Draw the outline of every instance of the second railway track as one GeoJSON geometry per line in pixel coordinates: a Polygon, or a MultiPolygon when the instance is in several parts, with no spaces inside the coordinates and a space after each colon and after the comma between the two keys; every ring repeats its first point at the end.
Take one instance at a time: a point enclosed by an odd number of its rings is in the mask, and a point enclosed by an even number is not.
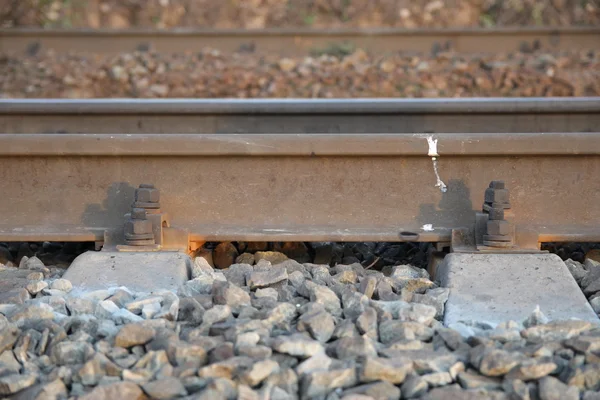
{"type": "Polygon", "coordinates": [[[600,41],[600,29],[596,27],[569,27],[565,28],[504,28],[482,29],[336,29],[332,30],[302,29],[228,30],[200,29],[152,30],[137,30],[11,29],[0,29],[0,52],[35,55],[39,52],[51,49],[56,52],[80,52],[102,54],[113,54],[136,51],[153,51],[167,53],[200,51],[205,46],[228,52],[243,52],[274,53],[284,56],[302,56],[311,54],[349,52],[361,48],[373,54],[387,54],[397,52],[436,52],[449,50],[465,53],[480,53],[542,50],[546,51],[585,50],[598,48],[600,41]]]}

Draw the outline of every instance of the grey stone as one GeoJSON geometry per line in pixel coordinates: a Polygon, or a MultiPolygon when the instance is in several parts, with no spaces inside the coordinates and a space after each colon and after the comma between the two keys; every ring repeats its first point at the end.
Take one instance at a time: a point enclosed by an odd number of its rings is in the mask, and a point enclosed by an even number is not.
{"type": "Polygon", "coordinates": [[[26,256],[24,256],[21,260],[19,267],[20,269],[35,270],[41,270],[45,269],[45,265],[44,264],[40,259],[33,255],[30,259],[26,256]]]}
{"type": "Polygon", "coordinates": [[[93,301],[95,303],[105,300],[111,296],[111,292],[109,290],[105,289],[98,289],[92,291],[86,292],[81,295],[81,298],[93,301]]]}
{"type": "Polygon", "coordinates": [[[433,335],[433,329],[421,324],[414,322],[392,320],[382,321],[379,327],[379,334],[381,342],[385,344],[390,344],[402,340],[417,340],[426,341],[431,339],[433,335]]]}
{"type": "Polygon", "coordinates": [[[82,384],[89,386],[93,386],[97,385],[103,376],[106,375],[106,372],[99,356],[97,356],[86,362],[77,373],[80,379],[82,384]]]}
{"type": "Polygon", "coordinates": [[[360,382],[386,381],[395,384],[401,384],[409,373],[413,371],[413,364],[409,360],[399,359],[387,359],[376,357],[367,357],[364,362],[359,372],[359,378],[360,382]]]}
{"type": "Polygon", "coordinates": [[[499,378],[483,376],[472,370],[468,370],[463,372],[458,373],[458,381],[464,389],[482,389],[491,390],[500,389],[502,386],[502,382],[499,378]]]}
{"type": "Polygon", "coordinates": [[[264,360],[270,358],[272,354],[272,348],[261,345],[255,345],[253,346],[241,346],[236,348],[237,355],[249,357],[256,360],[264,360]]]}
{"type": "Polygon", "coordinates": [[[346,270],[340,272],[333,276],[333,279],[342,284],[353,284],[357,282],[358,280],[358,276],[356,272],[352,270],[346,270]]]}
{"type": "MultiPolygon", "coordinates": [[[[589,391],[585,391],[582,397],[582,400],[600,400],[600,392],[589,391]]],[[[546,400],[544,399],[543,399],[541,400],[546,400]]]]}
{"type": "Polygon", "coordinates": [[[259,261],[264,260],[268,261],[273,265],[281,263],[289,259],[285,254],[279,252],[273,251],[257,251],[254,256],[256,263],[261,262],[259,261]]]}
{"type": "Polygon", "coordinates": [[[378,280],[375,276],[367,276],[361,280],[359,290],[362,293],[370,299],[372,298],[376,288],[378,280]]]}
{"type": "Polygon", "coordinates": [[[439,319],[443,317],[444,311],[444,306],[449,296],[449,288],[435,288],[433,289],[428,289],[424,295],[417,294],[413,295],[412,300],[414,302],[420,303],[432,306],[436,308],[436,314],[435,318],[439,319]]]}
{"type": "Polygon", "coordinates": [[[405,379],[401,386],[401,391],[403,399],[410,399],[419,397],[425,393],[428,389],[428,383],[420,376],[415,374],[411,374],[405,379]]]}
{"type": "Polygon", "coordinates": [[[258,298],[268,297],[273,299],[277,301],[279,294],[277,290],[273,288],[266,288],[264,289],[257,289],[255,293],[255,297],[258,298]]]}
{"type": "Polygon", "coordinates": [[[66,306],[71,315],[93,314],[95,309],[95,303],[92,301],[87,299],[72,297],[68,297],[66,300],[66,306]]]}
{"type": "Polygon", "coordinates": [[[250,264],[246,263],[237,263],[232,265],[227,269],[221,271],[226,277],[228,282],[232,283],[239,287],[247,286],[247,281],[253,271],[254,270],[250,264]]]}
{"type": "Polygon", "coordinates": [[[525,400],[531,400],[530,391],[526,383],[520,380],[504,380],[503,385],[504,392],[508,394],[510,399],[525,400]]]}
{"type": "Polygon", "coordinates": [[[336,326],[332,336],[333,339],[339,339],[345,337],[353,337],[360,336],[360,334],[354,323],[348,319],[344,319],[339,322],[336,326]]]}
{"type": "Polygon", "coordinates": [[[35,295],[40,292],[47,287],[48,287],[48,283],[44,281],[32,281],[27,284],[26,288],[31,295],[35,295]]]}
{"type": "Polygon", "coordinates": [[[18,392],[24,389],[33,385],[37,381],[37,376],[32,374],[13,374],[0,377],[0,395],[10,395],[18,392]]]}
{"type": "Polygon", "coordinates": [[[388,382],[382,381],[383,382],[378,382],[360,385],[350,389],[348,389],[343,392],[345,399],[347,395],[354,394],[366,395],[368,399],[369,398],[380,400],[395,400],[400,399],[401,391],[399,388],[388,382]]]}
{"type": "Polygon", "coordinates": [[[176,397],[186,396],[188,394],[187,391],[182,383],[178,378],[170,377],[142,384],[143,391],[151,397],[155,399],[170,399],[176,397]]]}
{"type": "Polygon", "coordinates": [[[359,357],[377,357],[377,350],[374,342],[365,335],[361,336],[353,337],[345,337],[338,340],[335,344],[335,351],[337,358],[342,360],[351,359],[355,359],[359,357]]]}
{"type": "Polygon", "coordinates": [[[449,349],[453,351],[457,349],[464,344],[464,340],[461,334],[456,331],[452,329],[446,328],[436,329],[436,334],[443,340],[445,344],[449,349]]]}
{"type": "Polygon", "coordinates": [[[389,350],[380,350],[380,353],[391,359],[398,360],[407,360],[412,361],[415,371],[420,374],[438,372],[449,372],[452,367],[460,360],[460,355],[456,352],[451,352],[441,349],[435,351],[428,349],[423,350],[405,351],[389,350]]]}
{"type": "Polygon", "coordinates": [[[591,352],[596,352],[600,350],[600,335],[582,335],[571,338],[565,341],[565,345],[570,348],[574,350],[582,353],[591,352]]]}
{"type": "Polygon", "coordinates": [[[44,274],[41,272],[32,272],[27,275],[26,279],[30,281],[40,281],[44,279],[44,274]]]}
{"type": "Polygon", "coordinates": [[[119,311],[121,309],[117,305],[110,300],[105,300],[100,302],[96,305],[94,314],[97,318],[102,319],[109,319],[114,313],[119,311]]]}
{"type": "Polygon", "coordinates": [[[568,269],[578,284],[581,284],[581,280],[588,274],[588,271],[584,268],[582,264],[576,261],[570,259],[566,259],[565,263],[568,269]]]}
{"type": "Polygon", "coordinates": [[[524,381],[536,380],[552,373],[557,369],[557,365],[553,362],[549,361],[535,360],[527,360],[510,370],[508,374],[506,374],[505,379],[518,379],[524,381]]]}
{"type": "Polygon", "coordinates": [[[459,385],[452,385],[433,389],[420,398],[424,400],[509,400],[510,398],[504,393],[497,391],[487,391],[482,389],[478,390],[462,390],[459,385]]]}
{"type": "Polygon", "coordinates": [[[329,357],[323,352],[315,354],[301,363],[296,367],[296,371],[298,375],[302,375],[310,373],[317,371],[328,370],[332,364],[333,360],[329,357]]]}
{"type": "Polygon", "coordinates": [[[115,344],[120,347],[129,348],[138,345],[143,345],[151,341],[154,337],[156,332],[153,328],[145,326],[141,324],[135,323],[131,323],[123,326],[117,334],[115,338],[115,344]]]}
{"type": "Polygon", "coordinates": [[[194,279],[187,281],[183,286],[179,288],[178,293],[183,296],[193,296],[205,294],[206,295],[211,294],[213,284],[215,280],[213,277],[206,275],[202,275],[194,279]]]}
{"type": "Polygon", "coordinates": [[[583,291],[586,296],[590,296],[600,291],[600,277],[599,277],[593,281],[586,286],[585,286],[583,291]]]}
{"type": "Polygon", "coordinates": [[[1,293],[0,291],[0,304],[22,304],[26,301],[30,299],[31,297],[30,293],[24,288],[15,288],[8,291],[1,293]]]}
{"type": "Polygon", "coordinates": [[[14,355],[13,351],[3,351],[0,355],[0,370],[4,372],[0,374],[1,376],[5,372],[7,372],[16,374],[20,373],[21,365],[17,360],[14,355]]]}
{"type": "Polygon", "coordinates": [[[445,386],[453,382],[451,375],[447,372],[439,372],[435,373],[426,374],[421,376],[428,384],[431,387],[436,387],[445,386]]]}
{"type": "Polygon", "coordinates": [[[502,376],[509,372],[511,369],[519,364],[520,359],[513,354],[503,350],[492,349],[485,351],[478,366],[479,370],[483,375],[490,376],[502,376]]]}
{"type": "Polygon", "coordinates": [[[299,318],[297,326],[298,331],[307,331],[314,339],[324,343],[328,341],[332,337],[335,327],[335,322],[332,316],[327,312],[323,310],[316,310],[316,311],[305,313],[299,318]]]}
{"type": "Polygon", "coordinates": [[[333,282],[332,276],[331,276],[329,267],[324,265],[315,265],[311,270],[312,280],[315,284],[324,286],[329,285],[333,282]]]}
{"type": "Polygon", "coordinates": [[[342,310],[340,300],[336,294],[330,289],[324,286],[313,285],[309,285],[310,301],[315,302],[323,305],[326,311],[334,316],[338,317],[342,315],[342,310]]]}
{"type": "Polygon", "coordinates": [[[254,360],[250,358],[237,356],[239,357],[232,357],[220,362],[215,362],[199,369],[198,376],[204,378],[224,378],[231,379],[240,371],[246,370],[254,364],[254,360]]]}
{"type": "Polygon", "coordinates": [[[82,364],[86,362],[94,353],[94,350],[90,343],[84,342],[63,341],[53,346],[51,352],[51,358],[53,362],[59,365],[82,364]]]}
{"type": "Polygon", "coordinates": [[[43,319],[51,320],[55,318],[54,310],[47,304],[41,303],[39,304],[29,304],[19,305],[7,316],[10,322],[15,323],[19,327],[38,320],[43,319]]]}
{"type": "Polygon", "coordinates": [[[547,341],[568,339],[572,337],[580,334],[593,328],[595,326],[591,322],[582,320],[565,320],[561,321],[552,321],[544,325],[533,326],[522,331],[520,335],[529,340],[542,340],[547,341]]]}
{"type": "Polygon", "coordinates": [[[67,293],[71,291],[73,287],[70,281],[66,279],[57,279],[51,283],[50,288],[56,290],[60,290],[67,293]]]}
{"type": "Polygon", "coordinates": [[[217,322],[224,321],[228,319],[232,315],[231,308],[227,305],[215,305],[214,307],[208,310],[204,313],[202,325],[207,325],[209,326],[217,322]]]}
{"type": "Polygon", "coordinates": [[[150,295],[147,295],[139,297],[127,303],[125,307],[127,310],[135,314],[141,314],[144,305],[158,302],[158,303],[162,304],[164,300],[161,296],[154,294],[150,295]]]}
{"type": "Polygon", "coordinates": [[[241,381],[252,387],[257,386],[269,376],[275,372],[278,371],[279,367],[275,361],[269,360],[263,360],[253,364],[252,367],[241,376],[241,381]]]}
{"type": "Polygon", "coordinates": [[[119,309],[119,310],[111,314],[110,318],[117,324],[123,324],[139,322],[143,321],[143,318],[125,309],[119,309]]]}
{"type": "Polygon", "coordinates": [[[297,288],[301,287],[306,279],[302,272],[298,271],[294,271],[288,275],[289,283],[295,288],[297,288]]]}
{"type": "Polygon", "coordinates": [[[275,351],[298,357],[305,358],[312,356],[320,352],[324,351],[323,346],[317,341],[308,339],[307,337],[301,334],[295,334],[290,336],[280,336],[274,339],[272,347],[275,351]]]}
{"type": "Polygon", "coordinates": [[[207,275],[212,276],[214,273],[214,269],[207,260],[203,257],[195,257],[192,266],[191,270],[191,274],[192,280],[202,275],[207,275]]]}
{"type": "Polygon", "coordinates": [[[589,302],[591,306],[595,313],[600,314],[600,295],[589,300],[589,302]]]}
{"type": "Polygon", "coordinates": [[[231,308],[233,312],[237,314],[242,307],[251,305],[251,299],[248,293],[236,285],[226,282],[214,281],[212,292],[213,294],[213,303],[219,305],[227,305],[231,308]]]}
{"type": "Polygon", "coordinates": [[[357,382],[356,372],[354,368],[350,367],[337,369],[326,371],[319,371],[306,374],[302,379],[300,387],[301,397],[303,399],[311,399],[326,395],[336,389],[342,389],[355,386],[357,382]]]}
{"type": "Polygon", "coordinates": [[[538,387],[540,400],[578,400],[580,396],[580,393],[577,387],[572,386],[568,386],[556,378],[549,376],[542,378],[539,382],[538,387]]]}
{"type": "Polygon", "coordinates": [[[268,312],[267,317],[267,321],[273,324],[277,324],[288,323],[292,321],[296,317],[298,312],[297,307],[292,304],[288,303],[280,303],[268,312]]]}
{"type": "Polygon", "coordinates": [[[197,325],[201,323],[205,310],[196,299],[187,297],[189,298],[180,298],[178,320],[186,322],[193,325],[197,325]]]}
{"type": "Polygon", "coordinates": [[[271,286],[277,284],[281,282],[287,282],[288,277],[287,272],[284,268],[275,266],[267,270],[260,271],[255,270],[251,273],[248,279],[248,284],[252,289],[263,288],[271,286]]]}
{"type": "Polygon", "coordinates": [[[99,400],[116,399],[141,400],[145,398],[144,394],[138,385],[132,382],[118,382],[113,384],[98,386],[88,393],[79,397],[80,400],[99,400]]]}
{"type": "MultiPolygon", "coordinates": [[[[363,334],[376,341],[379,339],[377,317],[377,313],[375,309],[371,307],[367,307],[364,312],[360,315],[356,321],[356,325],[358,330],[360,334],[363,334]]],[[[333,334],[333,328],[332,331],[333,334]]]]}
{"type": "Polygon", "coordinates": [[[252,266],[255,262],[255,258],[253,254],[249,253],[242,253],[236,258],[235,263],[238,264],[246,264],[252,266]]]}
{"type": "Polygon", "coordinates": [[[345,291],[342,295],[343,311],[344,317],[347,319],[355,320],[364,312],[369,303],[368,297],[361,293],[357,292],[345,291]]]}

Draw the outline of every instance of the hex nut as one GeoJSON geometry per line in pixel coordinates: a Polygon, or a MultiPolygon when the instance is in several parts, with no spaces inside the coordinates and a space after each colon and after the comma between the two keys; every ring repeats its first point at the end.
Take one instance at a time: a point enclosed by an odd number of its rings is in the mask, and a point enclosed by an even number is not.
{"type": "Polygon", "coordinates": [[[160,191],[155,188],[141,188],[141,187],[135,190],[135,198],[136,202],[151,203],[158,203],[160,200],[160,191]]]}
{"type": "Polygon", "coordinates": [[[510,227],[508,221],[498,220],[489,220],[487,223],[487,234],[490,235],[509,235],[510,233],[510,227]]]}
{"type": "Polygon", "coordinates": [[[143,220],[147,219],[147,213],[145,209],[141,208],[133,208],[131,212],[131,218],[134,219],[138,219],[143,220]]]}
{"type": "Polygon", "coordinates": [[[485,192],[485,203],[509,203],[509,193],[508,189],[498,189],[488,188],[485,192]]]}
{"type": "Polygon", "coordinates": [[[496,181],[491,181],[489,185],[489,188],[496,189],[505,189],[505,182],[500,180],[494,180],[496,181]]]}
{"type": "Polygon", "coordinates": [[[153,228],[151,220],[133,219],[125,222],[124,231],[127,234],[140,235],[153,233],[153,228]]]}
{"type": "Polygon", "coordinates": [[[491,208],[489,211],[489,220],[504,220],[504,208],[491,208]]]}

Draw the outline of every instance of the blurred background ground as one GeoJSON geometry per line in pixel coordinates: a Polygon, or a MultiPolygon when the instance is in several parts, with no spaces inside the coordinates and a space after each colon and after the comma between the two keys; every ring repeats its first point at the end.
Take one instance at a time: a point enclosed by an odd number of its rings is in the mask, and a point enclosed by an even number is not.
{"type": "MultiPolygon", "coordinates": [[[[207,98],[222,97],[245,98],[261,97],[336,98],[362,97],[595,96],[600,95],[600,52],[595,49],[565,52],[539,50],[489,54],[467,54],[445,51],[433,55],[428,48],[418,55],[399,52],[382,55],[369,54],[369,49],[339,47],[302,57],[286,58],[278,54],[248,53],[227,53],[219,50],[218,39],[211,48],[197,48],[184,53],[129,52],[114,56],[78,52],[56,53],[48,49],[32,55],[14,54],[0,50],[0,97],[63,97],[70,98],[125,97],[151,98],[158,97],[207,98]]],[[[95,28],[231,28],[250,29],[273,28],[352,28],[361,27],[442,28],[520,26],[600,26],[600,0],[229,0],[0,0],[0,25],[4,27],[95,28]]]]}
{"type": "Polygon", "coordinates": [[[170,28],[185,27],[257,29],[273,27],[280,28],[308,27],[321,28],[357,27],[391,27],[414,28],[518,26],[549,26],[598,25],[600,21],[600,0],[334,0],[121,0],[0,0],[0,20],[3,27],[22,26],[77,28],[170,28]]]}

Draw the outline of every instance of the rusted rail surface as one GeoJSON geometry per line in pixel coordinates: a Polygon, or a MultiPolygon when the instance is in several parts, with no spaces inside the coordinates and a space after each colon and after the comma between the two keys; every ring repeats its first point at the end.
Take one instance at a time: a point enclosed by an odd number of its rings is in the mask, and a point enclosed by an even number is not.
{"type": "Polygon", "coordinates": [[[0,51],[7,52],[34,55],[41,51],[52,49],[58,52],[76,51],[109,54],[151,49],[160,52],[170,52],[198,51],[205,46],[228,52],[241,51],[249,52],[274,53],[286,56],[302,56],[317,51],[350,51],[355,48],[362,48],[374,54],[385,54],[399,51],[408,52],[424,52],[446,50],[473,53],[503,52],[540,49],[557,51],[562,50],[593,49],[598,48],[600,41],[600,29],[596,27],[568,27],[564,28],[504,28],[482,29],[443,29],[439,30],[417,29],[346,29],[330,30],[296,29],[234,30],[214,30],[180,29],[167,31],[153,30],[86,30],[6,29],[0,30],[0,51]]]}
{"type": "Polygon", "coordinates": [[[470,98],[466,99],[339,99],[324,100],[282,99],[246,100],[224,99],[197,100],[179,99],[162,100],[110,99],[77,100],[57,99],[27,100],[19,99],[0,99],[0,132],[13,133],[126,133],[131,134],[154,133],[299,133],[514,133],[537,132],[596,132],[600,124],[600,98],[470,98]]]}
{"type": "Polygon", "coordinates": [[[103,240],[105,231],[123,229],[123,215],[132,207],[134,189],[139,183],[153,182],[161,191],[161,208],[170,214],[172,226],[187,230],[190,241],[221,240],[266,240],[415,241],[450,242],[453,228],[473,225],[476,211],[481,209],[485,189],[491,180],[503,178],[511,192],[511,203],[515,224],[534,233],[539,241],[600,241],[600,208],[595,206],[600,189],[600,133],[381,134],[275,134],[253,135],[219,134],[0,134],[0,216],[0,241],[38,240],[103,240]],[[437,139],[437,171],[447,190],[441,190],[433,163],[431,146],[437,139]]]}

